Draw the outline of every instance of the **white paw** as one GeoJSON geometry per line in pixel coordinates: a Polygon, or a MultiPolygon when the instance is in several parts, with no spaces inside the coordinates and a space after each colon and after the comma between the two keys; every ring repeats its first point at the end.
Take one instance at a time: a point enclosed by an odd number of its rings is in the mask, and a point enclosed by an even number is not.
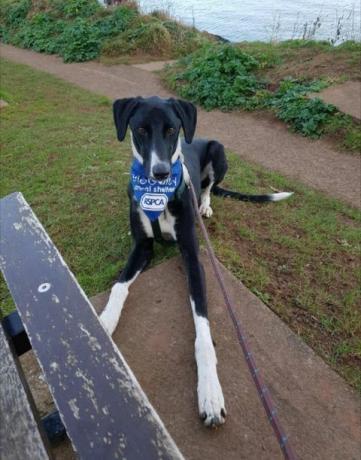
{"type": "Polygon", "coordinates": [[[207,218],[209,218],[213,215],[213,211],[211,207],[210,206],[205,204],[201,204],[199,210],[201,215],[207,218]]]}
{"type": "Polygon", "coordinates": [[[216,374],[211,378],[201,378],[198,385],[198,394],[199,414],[205,426],[210,427],[215,427],[225,423],[226,413],[223,394],[221,386],[219,382],[217,374],[216,374]]]}

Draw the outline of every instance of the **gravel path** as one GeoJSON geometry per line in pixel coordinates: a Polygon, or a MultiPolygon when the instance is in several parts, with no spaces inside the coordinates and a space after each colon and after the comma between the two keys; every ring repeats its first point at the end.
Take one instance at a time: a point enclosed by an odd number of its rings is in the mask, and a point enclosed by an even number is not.
{"type": "MultiPolygon", "coordinates": [[[[223,113],[219,111],[206,112],[199,109],[197,135],[216,139],[243,158],[295,179],[355,206],[361,208],[360,190],[361,178],[361,159],[354,156],[340,153],[323,140],[313,141],[289,132],[283,123],[254,114],[244,113],[223,113]]],[[[144,96],[157,95],[168,98],[171,94],[163,88],[156,74],[133,66],[119,65],[108,67],[95,62],[64,64],[60,58],[17,48],[7,45],[0,45],[1,56],[7,59],[32,66],[37,69],[45,71],[86,89],[112,98],[142,95],[144,96]]]]}

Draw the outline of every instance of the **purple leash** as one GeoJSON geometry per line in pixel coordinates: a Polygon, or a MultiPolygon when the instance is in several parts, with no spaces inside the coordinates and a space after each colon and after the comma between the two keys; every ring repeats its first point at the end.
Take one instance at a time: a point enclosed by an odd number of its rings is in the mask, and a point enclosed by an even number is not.
{"type": "Polygon", "coordinates": [[[257,389],[259,396],[278,441],[284,456],[288,460],[295,460],[296,458],[288,439],[279,419],[270,393],[264,381],[256,364],[243,328],[235,313],[235,309],[232,301],[229,296],[225,286],[224,280],[204,223],[198,209],[198,200],[191,180],[189,186],[198,220],[204,237],[206,242],[207,251],[216,277],[222,291],[227,309],[237,333],[238,339],[246,360],[250,372],[257,389]]]}

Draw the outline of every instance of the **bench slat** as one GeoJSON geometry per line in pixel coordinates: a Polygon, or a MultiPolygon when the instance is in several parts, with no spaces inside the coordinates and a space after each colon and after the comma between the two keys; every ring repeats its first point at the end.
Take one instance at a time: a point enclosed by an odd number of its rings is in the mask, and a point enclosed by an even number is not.
{"type": "Polygon", "coordinates": [[[20,192],[1,199],[1,255],[0,264],[35,353],[41,365],[65,427],[75,449],[81,458],[170,459],[178,459],[182,456],[146,397],[118,349],[102,327],[94,309],[40,223],[20,192]]]}
{"type": "Polygon", "coordinates": [[[0,458],[8,460],[30,460],[37,459],[42,460],[49,459],[47,449],[44,444],[45,440],[39,430],[38,424],[34,415],[34,405],[30,393],[22,376],[21,369],[17,362],[17,358],[13,355],[1,324],[0,325],[0,458]]]}

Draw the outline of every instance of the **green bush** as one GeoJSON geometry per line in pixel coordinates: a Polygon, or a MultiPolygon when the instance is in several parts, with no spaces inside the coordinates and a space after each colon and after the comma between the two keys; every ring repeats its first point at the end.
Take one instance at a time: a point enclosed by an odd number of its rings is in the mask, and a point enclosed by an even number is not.
{"type": "Polygon", "coordinates": [[[172,41],[171,36],[169,32],[160,21],[155,21],[143,24],[137,29],[132,32],[131,33],[130,41],[133,42],[133,48],[141,50],[150,54],[160,55],[169,53],[171,49],[172,45],[172,41]]]}
{"type": "Polygon", "coordinates": [[[61,48],[60,52],[65,62],[71,62],[75,61],[79,62],[86,61],[96,58],[99,54],[101,43],[101,38],[96,28],[86,19],[79,17],[66,26],[60,38],[61,44],[61,48]]]}
{"type": "Polygon", "coordinates": [[[1,5],[1,12],[2,22],[9,28],[15,28],[21,25],[27,16],[30,10],[31,6],[31,0],[20,0],[15,2],[11,1],[3,2],[1,5]]]}
{"type": "Polygon", "coordinates": [[[102,44],[106,38],[117,35],[121,32],[125,31],[131,22],[137,15],[137,10],[123,6],[116,8],[112,13],[94,21],[89,18],[77,17],[65,27],[64,31],[60,39],[63,45],[60,53],[63,57],[65,62],[70,62],[75,61],[79,62],[93,59],[99,56],[102,44]]]}
{"type": "Polygon", "coordinates": [[[124,54],[130,54],[140,50],[151,55],[155,55],[160,56],[165,55],[170,56],[174,51],[175,42],[170,32],[163,22],[155,17],[140,17],[132,23],[132,27],[126,28],[126,30],[115,38],[106,42],[102,48],[102,53],[108,56],[118,56],[124,54]]]}
{"type": "Polygon", "coordinates": [[[101,7],[97,0],[45,0],[39,3],[33,3],[29,0],[3,0],[0,12],[0,37],[3,42],[26,48],[34,49],[35,51],[61,55],[65,62],[86,61],[98,57],[100,52],[102,43],[107,39],[115,36],[127,30],[130,24],[139,13],[135,8],[121,6],[110,11],[101,7]]]}
{"type": "Polygon", "coordinates": [[[65,25],[64,21],[54,19],[47,13],[37,13],[29,20],[24,22],[23,26],[16,32],[12,38],[12,42],[13,44],[21,47],[34,49],[36,51],[52,54],[60,52],[61,46],[60,47],[59,35],[63,32],[65,25]]]}
{"type": "Polygon", "coordinates": [[[129,42],[126,38],[121,35],[106,41],[102,45],[101,50],[101,54],[110,57],[117,57],[123,55],[131,54],[134,51],[133,44],[129,42]]]}
{"type": "Polygon", "coordinates": [[[335,106],[328,104],[317,98],[310,98],[306,95],[311,92],[318,91],[326,85],[325,82],[320,81],[308,83],[299,83],[297,80],[287,79],[282,82],[280,87],[271,100],[269,104],[275,111],[278,118],[291,125],[294,130],[299,132],[306,136],[317,138],[324,132],[326,126],[337,110],[335,106]]]}
{"type": "Polygon", "coordinates": [[[184,69],[171,77],[171,81],[178,90],[181,96],[199,103],[209,110],[218,107],[226,110],[237,107],[250,108],[255,103],[251,99],[264,85],[251,72],[259,67],[258,61],[235,46],[227,45],[217,45],[215,46],[207,46],[185,58],[182,62],[184,69]]]}
{"type": "MultiPolygon", "coordinates": [[[[97,0],[67,0],[62,2],[63,3],[62,8],[65,18],[80,18],[78,17],[84,18],[92,16],[95,13],[102,8],[97,0]]],[[[60,5],[61,9],[61,3],[60,5]]]]}
{"type": "Polygon", "coordinates": [[[133,20],[138,16],[138,12],[135,9],[123,6],[120,6],[111,13],[97,20],[94,24],[98,31],[99,35],[103,38],[112,36],[117,35],[127,30],[128,27],[133,20]]]}

